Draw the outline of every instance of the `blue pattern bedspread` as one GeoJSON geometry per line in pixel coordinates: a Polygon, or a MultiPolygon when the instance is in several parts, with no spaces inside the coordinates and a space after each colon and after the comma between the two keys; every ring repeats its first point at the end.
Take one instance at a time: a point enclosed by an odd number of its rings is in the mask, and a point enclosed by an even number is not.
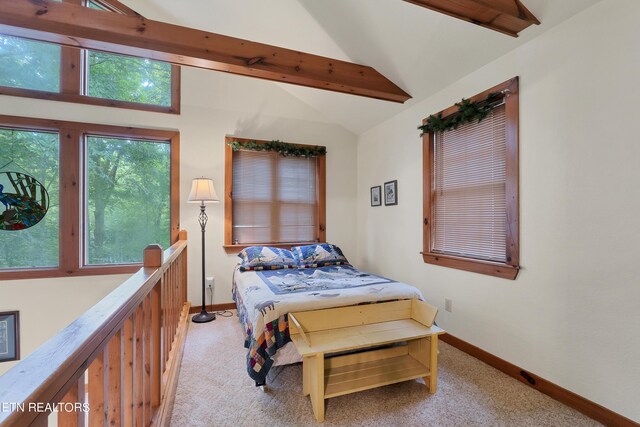
{"type": "Polygon", "coordinates": [[[249,376],[259,384],[265,384],[267,374],[273,363],[272,358],[278,349],[290,341],[287,316],[289,312],[302,311],[413,298],[423,299],[422,294],[415,287],[361,271],[350,266],[328,266],[326,267],[292,270],[250,271],[242,272],[235,268],[233,283],[233,297],[238,309],[238,314],[245,330],[245,346],[248,350],[247,359],[247,369],[249,376]]]}
{"type": "Polygon", "coordinates": [[[278,295],[302,292],[308,292],[312,295],[319,295],[319,291],[349,289],[358,287],[393,283],[395,281],[378,276],[360,271],[350,266],[325,266],[327,267],[287,270],[283,269],[257,272],[258,277],[269,287],[274,294],[278,295]]]}

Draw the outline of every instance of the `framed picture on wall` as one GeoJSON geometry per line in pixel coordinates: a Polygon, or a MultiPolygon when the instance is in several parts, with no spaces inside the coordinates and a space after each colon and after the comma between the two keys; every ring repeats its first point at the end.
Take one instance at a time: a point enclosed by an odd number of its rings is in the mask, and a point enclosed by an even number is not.
{"type": "Polygon", "coordinates": [[[0,362],[19,360],[20,356],[19,333],[19,311],[9,311],[7,312],[0,312],[0,362]]]}
{"type": "Polygon", "coordinates": [[[381,186],[374,186],[373,188],[372,186],[370,190],[371,194],[371,206],[373,207],[377,206],[381,206],[382,202],[381,197],[381,186]]]}
{"type": "Polygon", "coordinates": [[[385,206],[396,205],[398,204],[397,185],[397,180],[392,180],[394,181],[384,182],[384,198],[385,206]]]}

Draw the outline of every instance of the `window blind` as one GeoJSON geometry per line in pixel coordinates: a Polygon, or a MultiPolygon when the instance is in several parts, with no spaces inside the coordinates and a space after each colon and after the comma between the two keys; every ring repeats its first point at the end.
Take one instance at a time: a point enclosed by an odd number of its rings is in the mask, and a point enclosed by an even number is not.
{"type": "Polygon", "coordinates": [[[233,176],[232,197],[233,209],[232,240],[241,244],[254,244],[300,242],[312,242],[317,240],[317,198],[316,189],[317,165],[316,158],[292,157],[285,157],[273,152],[238,151],[233,153],[233,176]]]}
{"type": "Polygon", "coordinates": [[[432,251],[452,255],[491,261],[506,262],[506,139],[505,128],[506,118],[504,104],[494,108],[490,114],[480,123],[469,123],[461,126],[457,129],[437,133],[435,137],[434,158],[434,200],[432,234],[432,251]]]}

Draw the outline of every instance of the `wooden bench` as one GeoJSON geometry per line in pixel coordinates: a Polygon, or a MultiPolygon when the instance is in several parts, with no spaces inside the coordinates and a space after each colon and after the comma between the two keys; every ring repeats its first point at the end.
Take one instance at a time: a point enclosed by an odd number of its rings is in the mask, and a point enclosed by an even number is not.
{"type": "Polygon", "coordinates": [[[438,309],[418,299],[372,304],[301,312],[289,313],[289,328],[292,341],[303,358],[303,393],[310,396],[315,417],[320,422],[324,421],[324,399],[422,377],[431,393],[435,393],[437,382],[438,335],[446,332],[433,324],[438,309]],[[403,344],[382,348],[378,347],[397,343],[403,344]],[[359,351],[341,355],[335,353],[359,351]]]}

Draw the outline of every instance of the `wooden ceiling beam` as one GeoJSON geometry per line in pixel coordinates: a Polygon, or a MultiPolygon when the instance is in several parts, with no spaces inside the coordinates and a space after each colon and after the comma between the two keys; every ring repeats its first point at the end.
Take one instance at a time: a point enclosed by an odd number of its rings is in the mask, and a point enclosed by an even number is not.
{"type": "Polygon", "coordinates": [[[490,29],[515,37],[523,30],[534,24],[539,25],[540,21],[524,6],[520,0],[404,0],[404,1],[417,5],[490,29]]]}
{"type": "Polygon", "coordinates": [[[0,34],[15,36],[55,43],[66,46],[144,57],[176,64],[213,70],[338,92],[402,103],[411,98],[406,92],[371,67],[208,32],[146,19],[141,16],[130,16],[92,9],[69,3],[62,3],[50,0],[0,0],[0,34]]]}

